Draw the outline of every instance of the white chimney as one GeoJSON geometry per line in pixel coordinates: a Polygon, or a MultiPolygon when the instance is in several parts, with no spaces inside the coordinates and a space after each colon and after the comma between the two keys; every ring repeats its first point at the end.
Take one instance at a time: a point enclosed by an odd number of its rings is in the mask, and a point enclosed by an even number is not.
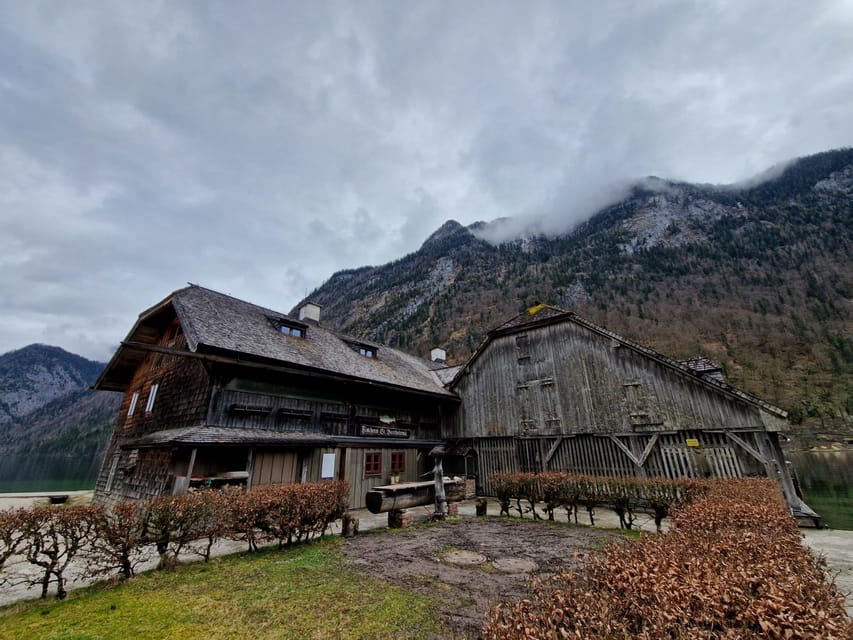
{"type": "Polygon", "coordinates": [[[446,361],[446,350],[437,347],[432,349],[430,353],[430,357],[431,361],[440,363],[444,364],[446,361]]]}
{"type": "Polygon", "coordinates": [[[321,307],[315,303],[307,302],[299,309],[298,316],[298,320],[312,322],[319,325],[321,307]]]}

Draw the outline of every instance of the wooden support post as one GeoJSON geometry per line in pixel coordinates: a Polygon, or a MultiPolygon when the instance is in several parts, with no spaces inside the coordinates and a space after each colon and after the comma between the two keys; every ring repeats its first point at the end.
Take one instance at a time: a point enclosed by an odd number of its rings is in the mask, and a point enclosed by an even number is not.
{"type": "Polygon", "coordinates": [[[187,479],[191,479],[197,454],[197,449],[193,448],[191,452],[190,460],[188,466],[187,475],[187,479]]]}
{"type": "Polygon", "coordinates": [[[746,442],[746,441],[729,431],[725,431],[726,437],[733,441],[755,458],[757,460],[764,465],[766,469],[770,470],[770,465],[768,460],[746,442]]]}
{"type": "Polygon", "coordinates": [[[388,512],[388,528],[403,528],[411,525],[412,521],[412,515],[403,510],[398,509],[394,509],[388,512]]]}
{"type": "Polygon", "coordinates": [[[247,474],[246,491],[250,490],[252,487],[252,479],[254,463],[254,448],[250,448],[249,450],[247,462],[247,474]]]}
{"type": "Polygon", "coordinates": [[[617,436],[610,434],[609,438],[618,448],[622,450],[629,459],[638,467],[642,466],[639,459],[635,456],[633,452],[623,443],[619,440],[617,436]]]}
{"type": "Polygon", "coordinates": [[[547,452],[544,459],[544,466],[547,467],[563,440],[563,436],[558,436],[547,452]]]}
{"type": "Polygon", "coordinates": [[[443,459],[444,451],[443,447],[436,447],[430,452],[435,458],[435,465],[433,469],[435,492],[435,504],[434,519],[446,519],[448,512],[447,503],[443,478],[443,459]]]}
{"type": "Polygon", "coordinates": [[[654,448],[659,438],[659,434],[655,433],[649,441],[643,451],[639,460],[640,466],[643,466],[646,460],[654,448]]]}

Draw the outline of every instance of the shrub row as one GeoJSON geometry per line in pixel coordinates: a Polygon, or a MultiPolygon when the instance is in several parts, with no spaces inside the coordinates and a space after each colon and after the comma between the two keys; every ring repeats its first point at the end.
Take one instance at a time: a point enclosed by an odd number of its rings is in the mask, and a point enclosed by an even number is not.
{"type": "Polygon", "coordinates": [[[774,481],[764,479],[705,481],[707,489],[697,500],[680,506],[673,515],[673,527],[667,534],[645,536],[633,544],[613,543],[578,568],[564,571],[545,582],[533,582],[529,597],[513,603],[502,603],[491,611],[483,632],[485,640],[511,640],[549,638],[625,639],[630,638],[706,639],[731,638],[853,638],[853,624],[844,612],[842,595],[825,577],[825,565],[804,547],[795,521],[790,515],[774,481]]]}
{"type": "Polygon", "coordinates": [[[607,506],[617,512],[622,528],[632,529],[635,511],[642,509],[652,513],[659,532],[662,521],[674,506],[690,501],[706,490],[707,484],[689,479],[673,480],[657,478],[611,477],[573,474],[566,472],[549,472],[544,473],[503,473],[492,476],[491,481],[493,489],[501,507],[501,514],[509,515],[512,501],[520,517],[529,512],[537,519],[541,517],[536,510],[536,503],[544,503],[549,520],[553,520],[555,509],[564,508],[568,517],[578,523],[578,507],[585,507],[591,524],[595,524],[595,509],[600,506],[607,506]]]}
{"type": "Polygon", "coordinates": [[[42,585],[41,597],[46,597],[51,583],[55,583],[57,598],[65,598],[68,569],[75,560],[76,576],[83,578],[118,573],[123,579],[133,576],[136,566],[149,559],[152,547],[159,557],[158,568],[173,566],[183,551],[199,554],[208,561],[215,541],[225,538],[246,541],[251,552],[261,543],[276,541],[281,546],[322,534],[330,524],[346,512],[349,490],[347,482],[336,482],[261,486],[248,491],[223,492],[210,490],[191,492],[183,496],[163,497],[144,502],[121,502],[109,510],[99,505],[20,508],[0,512],[0,584],[42,585]],[[13,556],[20,556],[31,566],[31,570],[12,573],[8,565],[13,556]]]}

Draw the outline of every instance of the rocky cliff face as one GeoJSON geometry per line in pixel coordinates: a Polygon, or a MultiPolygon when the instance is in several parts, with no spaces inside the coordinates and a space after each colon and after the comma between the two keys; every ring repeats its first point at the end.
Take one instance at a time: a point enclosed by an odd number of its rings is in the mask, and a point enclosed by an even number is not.
{"type": "Polygon", "coordinates": [[[429,237],[418,251],[386,265],[338,272],[306,298],[323,305],[323,322],[348,333],[405,348],[425,356],[433,345],[447,347],[451,362],[463,362],[489,330],[537,300],[565,307],[673,356],[686,358],[702,353],[724,364],[729,380],[789,410],[793,417],[823,430],[850,428],[853,404],[853,149],[823,153],[797,160],[771,178],[749,185],[715,186],[678,183],[651,177],[635,185],[625,199],[601,210],[571,232],[558,237],[530,236],[495,245],[486,241],[492,223],[478,223],[466,228],[451,220],[429,237]]]}
{"type": "Polygon", "coordinates": [[[0,356],[0,425],[7,424],[21,418],[54,400],[73,391],[88,387],[95,379],[104,365],[67,352],[59,348],[38,344],[34,344],[16,351],[10,352],[0,356]]]}

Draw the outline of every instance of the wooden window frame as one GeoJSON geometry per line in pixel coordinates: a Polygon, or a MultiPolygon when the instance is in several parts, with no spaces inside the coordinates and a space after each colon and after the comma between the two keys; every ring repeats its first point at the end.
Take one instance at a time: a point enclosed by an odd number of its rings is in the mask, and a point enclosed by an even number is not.
{"type": "Polygon", "coordinates": [[[390,473],[392,474],[405,473],[406,469],[406,453],[404,449],[399,451],[392,451],[390,459],[390,473]]]}
{"type": "Polygon", "coordinates": [[[364,461],[364,477],[374,477],[382,475],[382,452],[369,451],[371,452],[365,452],[364,461]]]}

